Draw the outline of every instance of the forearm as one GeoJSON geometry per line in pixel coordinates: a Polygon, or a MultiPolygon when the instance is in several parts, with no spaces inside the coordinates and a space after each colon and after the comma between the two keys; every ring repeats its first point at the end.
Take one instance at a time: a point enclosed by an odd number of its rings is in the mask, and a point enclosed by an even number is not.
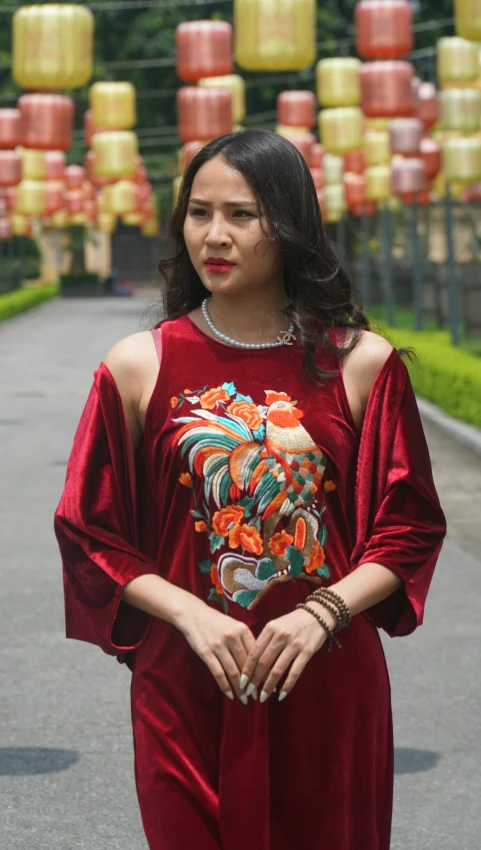
{"type": "Polygon", "coordinates": [[[155,574],[146,574],[133,579],[122,588],[122,599],[129,604],[147,613],[171,623],[180,629],[191,611],[198,605],[205,606],[205,603],[193,594],[177,586],[155,574]]]}
{"type": "MultiPolygon", "coordinates": [[[[340,595],[348,606],[352,616],[361,613],[389,596],[402,586],[402,581],[394,572],[379,564],[371,562],[366,562],[355,569],[337,583],[330,585],[330,588],[340,595]]],[[[336,625],[336,617],[325,609],[325,618],[330,626],[336,625]]]]}

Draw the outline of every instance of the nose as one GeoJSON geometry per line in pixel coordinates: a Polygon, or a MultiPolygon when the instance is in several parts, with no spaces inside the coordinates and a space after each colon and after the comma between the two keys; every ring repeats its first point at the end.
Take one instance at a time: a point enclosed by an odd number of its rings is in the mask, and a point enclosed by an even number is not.
{"type": "Polygon", "coordinates": [[[219,247],[223,245],[227,246],[231,244],[231,238],[228,229],[228,224],[225,218],[222,214],[217,215],[213,214],[205,239],[207,245],[214,247],[219,247]]]}

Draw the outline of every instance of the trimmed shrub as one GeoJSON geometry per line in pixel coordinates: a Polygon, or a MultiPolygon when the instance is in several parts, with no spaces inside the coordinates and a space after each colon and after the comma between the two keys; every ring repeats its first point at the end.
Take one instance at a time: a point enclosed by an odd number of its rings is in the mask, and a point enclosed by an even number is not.
{"type": "Polygon", "coordinates": [[[0,321],[4,321],[24,312],[29,309],[55,297],[59,294],[59,285],[55,283],[53,284],[46,284],[24,289],[18,289],[6,294],[0,295],[0,321]]]}

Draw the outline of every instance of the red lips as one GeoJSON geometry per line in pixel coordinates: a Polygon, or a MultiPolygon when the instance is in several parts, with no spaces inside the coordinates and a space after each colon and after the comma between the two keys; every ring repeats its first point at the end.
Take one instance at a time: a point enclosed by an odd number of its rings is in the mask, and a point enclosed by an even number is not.
{"type": "Polygon", "coordinates": [[[212,265],[227,266],[231,267],[235,265],[235,264],[223,258],[209,257],[204,261],[206,265],[212,265]]]}

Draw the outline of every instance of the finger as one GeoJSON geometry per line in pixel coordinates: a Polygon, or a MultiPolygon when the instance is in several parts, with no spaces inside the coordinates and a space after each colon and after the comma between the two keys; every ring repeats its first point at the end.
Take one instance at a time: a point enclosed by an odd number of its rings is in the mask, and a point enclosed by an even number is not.
{"type": "Polygon", "coordinates": [[[247,697],[240,687],[240,671],[235,659],[235,657],[228,646],[225,646],[216,651],[216,656],[222,667],[226,676],[230,683],[232,689],[237,697],[245,704],[247,704],[247,697]]]}
{"type": "Polygon", "coordinates": [[[241,672],[241,687],[249,683],[258,684],[262,681],[262,672],[257,669],[258,662],[263,654],[266,650],[274,636],[274,632],[270,623],[268,623],[261,632],[251,649],[241,672]]]}
{"type": "Polygon", "coordinates": [[[234,690],[225,674],[224,668],[218,659],[213,653],[204,657],[204,661],[212,674],[222,692],[230,699],[234,699],[234,690]]]}
{"type": "Polygon", "coordinates": [[[308,653],[303,652],[295,657],[286,679],[279,694],[278,700],[283,700],[292,690],[306,666],[306,665],[310,657],[308,653]]]}
{"type": "Polygon", "coordinates": [[[256,666],[251,677],[251,682],[257,689],[266,680],[270,673],[273,666],[277,663],[279,658],[286,649],[286,644],[278,639],[273,639],[266,648],[261,656],[257,661],[256,666]]]}
{"type": "Polygon", "coordinates": [[[289,645],[284,647],[282,652],[278,655],[274,663],[270,665],[266,673],[262,682],[262,687],[260,701],[264,702],[272,693],[282,677],[284,676],[290,665],[296,657],[299,652],[289,645]]]}

